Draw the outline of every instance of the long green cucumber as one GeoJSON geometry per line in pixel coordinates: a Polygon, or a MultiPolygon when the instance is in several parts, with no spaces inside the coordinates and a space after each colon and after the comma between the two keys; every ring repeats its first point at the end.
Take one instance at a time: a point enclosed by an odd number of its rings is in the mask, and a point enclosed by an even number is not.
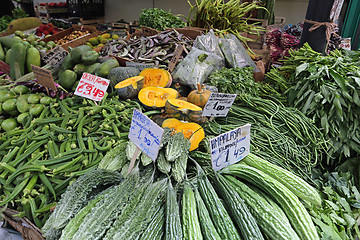
{"type": "Polygon", "coordinates": [[[309,214],[296,195],[291,192],[287,187],[278,181],[266,174],[259,170],[244,164],[235,164],[225,168],[221,170],[221,173],[235,176],[244,180],[259,188],[268,194],[272,196],[275,201],[281,206],[294,228],[301,240],[318,240],[319,238],[314,223],[313,223],[309,214]]]}

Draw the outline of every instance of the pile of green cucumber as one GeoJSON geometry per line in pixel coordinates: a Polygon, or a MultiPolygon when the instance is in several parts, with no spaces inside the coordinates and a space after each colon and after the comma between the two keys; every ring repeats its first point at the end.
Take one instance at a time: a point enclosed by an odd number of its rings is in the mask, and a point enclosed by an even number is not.
{"type": "MultiPolygon", "coordinates": [[[[231,239],[235,240],[244,239],[248,240],[275,239],[285,240],[290,239],[320,239],[314,224],[302,201],[315,205],[321,205],[321,199],[319,193],[305,181],[293,174],[250,153],[243,161],[223,169],[218,173],[208,174],[195,162],[188,171],[193,173],[194,177],[186,178],[180,182],[175,181],[170,176],[155,174],[156,164],[150,164],[145,167],[138,164],[129,175],[119,169],[123,174],[111,170],[100,169],[87,173],[74,182],[62,196],[53,213],[42,229],[46,239],[87,239],[159,239],[172,240],[177,239],[210,240],[231,239]],[[117,177],[109,187],[100,191],[93,190],[102,181],[96,180],[101,176],[106,179],[105,174],[114,179],[114,174],[118,174],[123,178],[120,184],[117,177]],[[92,178],[95,183],[90,183],[84,180],[92,178]],[[83,186],[80,190],[78,185],[83,186]]],[[[194,160],[210,161],[210,154],[190,154],[194,160]]],[[[123,153],[122,158],[127,158],[123,153]]]]}

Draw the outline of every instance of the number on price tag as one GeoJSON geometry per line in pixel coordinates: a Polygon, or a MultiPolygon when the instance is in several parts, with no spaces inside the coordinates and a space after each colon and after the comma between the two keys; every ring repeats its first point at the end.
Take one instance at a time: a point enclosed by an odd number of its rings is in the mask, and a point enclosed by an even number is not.
{"type": "Polygon", "coordinates": [[[60,67],[60,66],[65,58],[68,54],[68,52],[61,47],[59,45],[51,50],[43,57],[43,61],[47,64],[49,64],[54,67],[60,67]]]}
{"type": "Polygon", "coordinates": [[[137,109],[134,109],[133,114],[131,125],[129,133],[129,139],[134,142],[135,145],[144,153],[154,161],[155,161],[158,155],[159,150],[164,130],[149,118],[143,114],[137,109]]]}
{"type": "Polygon", "coordinates": [[[210,140],[211,156],[212,162],[212,166],[215,171],[221,170],[223,168],[236,163],[240,161],[249,154],[250,150],[250,129],[251,125],[248,124],[243,126],[220,135],[210,140]]]}
{"type": "Polygon", "coordinates": [[[91,99],[95,101],[101,101],[103,98],[106,92],[110,82],[108,79],[103,78],[87,73],[83,73],[83,74],[76,89],[74,94],[80,96],[91,99]]]}
{"type": "Polygon", "coordinates": [[[235,94],[214,93],[211,93],[211,94],[205,106],[203,111],[202,116],[215,117],[226,117],[237,95],[235,94]]]}

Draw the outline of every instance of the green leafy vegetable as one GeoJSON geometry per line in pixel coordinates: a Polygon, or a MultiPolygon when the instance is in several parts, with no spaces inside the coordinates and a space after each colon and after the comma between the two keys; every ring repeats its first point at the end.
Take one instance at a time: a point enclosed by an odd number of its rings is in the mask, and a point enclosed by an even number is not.
{"type": "Polygon", "coordinates": [[[142,9],[142,11],[139,18],[139,24],[145,26],[153,28],[162,31],[166,29],[167,28],[180,28],[185,26],[185,23],[181,21],[181,19],[166,11],[162,9],[155,8],[152,8],[148,9],[142,9]]]}

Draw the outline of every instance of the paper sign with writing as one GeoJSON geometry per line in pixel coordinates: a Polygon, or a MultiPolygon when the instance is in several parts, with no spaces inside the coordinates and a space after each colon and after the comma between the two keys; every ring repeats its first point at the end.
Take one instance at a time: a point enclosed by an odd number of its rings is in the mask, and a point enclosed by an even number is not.
{"type": "Polygon", "coordinates": [[[68,54],[68,52],[61,47],[59,45],[48,52],[46,54],[43,58],[42,60],[46,63],[49,64],[54,67],[60,67],[60,66],[65,58],[68,54]]]}
{"type": "Polygon", "coordinates": [[[209,140],[210,144],[212,165],[213,169],[217,171],[223,168],[236,163],[240,161],[250,153],[250,130],[251,124],[247,124],[243,126],[230,131],[220,135],[214,138],[209,140]]]}
{"type": "Polygon", "coordinates": [[[50,88],[56,91],[57,90],[51,71],[45,69],[34,65],[31,65],[33,72],[38,83],[48,88],[50,88]]]}
{"type": "Polygon", "coordinates": [[[174,55],[170,61],[168,65],[168,71],[171,72],[173,71],[184,49],[185,48],[181,45],[177,45],[177,46],[174,52],[174,55]]]}
{"type": "Polygon", "coordinates": [[[343,49],[351,50],[351,40],[353,39],[349,38],[343,38],[341,41],[340,45],[339,47],[343,49]]]}
{"type": "Polygon", "coordinates": [[[10,72],[10,66],[3,61],[0,60],[0,71],[6,73],[4,74],[8,74],[9,76],[10,72]]]}
{"type": "Polygon", "coordinates": [[[96,101],[101,101],[103,98],[106,92],[110,82],[108,79],[103,78],[87,73],[83,73],[83,74],[75,91],[74,94],[80,96],[96,101]]]}
{"type": "Polygon", "coordinates": [[[202,116],[217,117],[223,117],[227,116],[228,112],[230,109],[237,95],[235,94],[214,93],[211,93],[211,94],[203,110],[202,116]]]}
{"type": "Polygon", "coordinates": [[[143,114],[137,109],[134,109],[133,114],[131,125],[129,133],[129,139],[144,153],[154,161],[155,161],[158,155],[159,150],[164,130],[149,118],[143,114]]]}

